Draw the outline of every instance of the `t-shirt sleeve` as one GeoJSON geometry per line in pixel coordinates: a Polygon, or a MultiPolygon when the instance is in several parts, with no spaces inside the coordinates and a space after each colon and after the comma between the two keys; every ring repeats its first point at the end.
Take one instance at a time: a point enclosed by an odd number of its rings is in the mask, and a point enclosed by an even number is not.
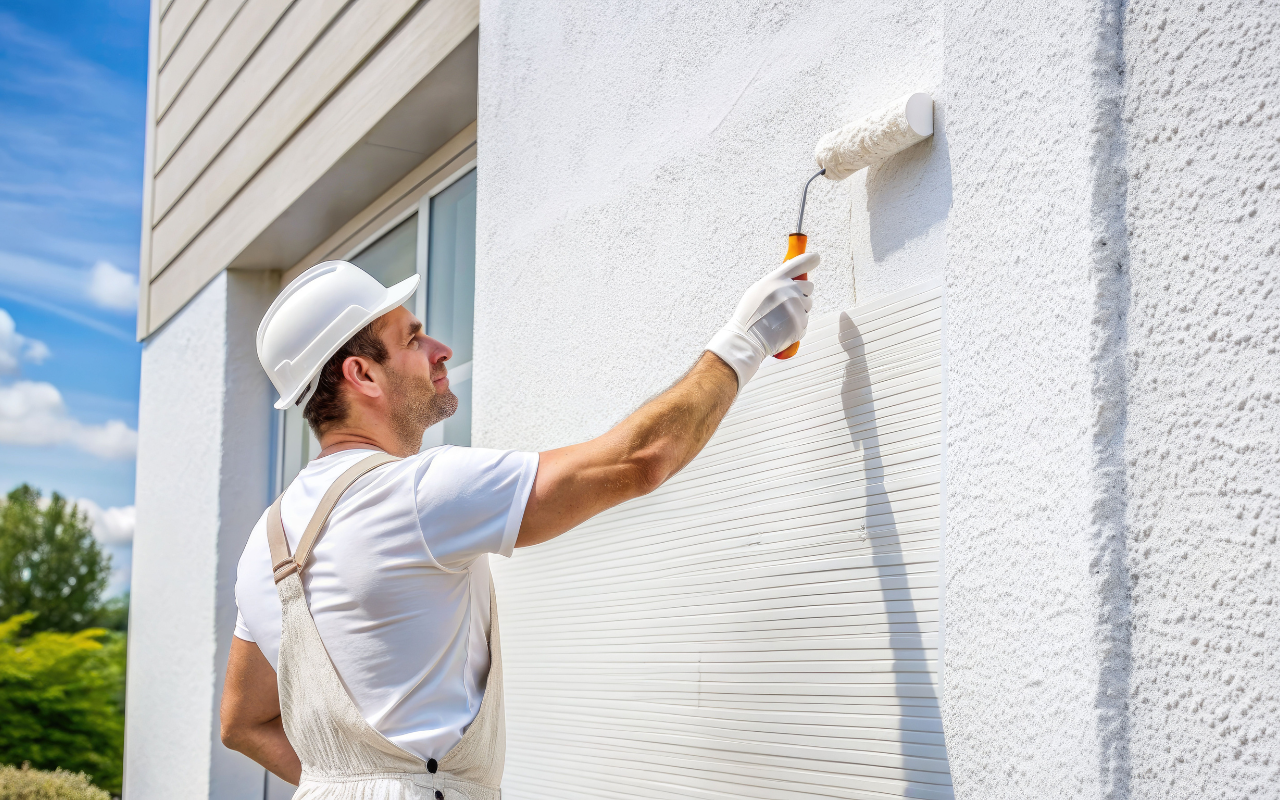
{"type": "Polygon", "coordinates": [[[416,476],[418,510],[424,538],[434,560],[449,569],[463,569],[481,554],[494,553],[508,557],[512,554],[526,504],[538,467],[538,453],[462,447],[445,447],[427,462],[425,469],[416,476]]]}
{"type": "Polygon", "coordinates": [[[254,638],[248,629],[242,613],[238,609],[234,633],[235,637],[248,642],[255,642],[254,638]]]}

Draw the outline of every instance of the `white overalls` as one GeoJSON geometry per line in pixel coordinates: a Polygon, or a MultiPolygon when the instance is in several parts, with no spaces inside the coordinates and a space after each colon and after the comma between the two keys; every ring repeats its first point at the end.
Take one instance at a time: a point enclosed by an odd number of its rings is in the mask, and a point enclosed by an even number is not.
{"type": "Polygon", "coordinates": [[[501,800],[500,784],[505,760],[505,729],[501,654],[496,596],[490,582],[491,624],[489,639],[491,666],[480,710],[460,741],[440,760],[422,761],[374,730],[361,714],[340,679],[323,644],[306,601],[301,576],[314,545],[342,494],[363,474],[398,459],[383,453],[369,456],[344,472],[326,492],[301,538],[295,556],[290,556],[280,513],[280,498],[269,509],[267,530],[276,585],[282,606],[281,637],[278,664],[278,682],[283,728],[302,765],[302,777],[294,800],[501,800]]]}

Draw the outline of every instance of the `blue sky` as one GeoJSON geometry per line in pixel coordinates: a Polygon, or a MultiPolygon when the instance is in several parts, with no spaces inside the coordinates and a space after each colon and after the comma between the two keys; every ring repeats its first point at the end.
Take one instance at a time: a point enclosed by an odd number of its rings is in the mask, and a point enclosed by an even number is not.
{"type": "Polygon", "coordinates": [[[113,588],[120,589],[127,572],[132,527],[140,347],[134,340],[145,115],[148,6],[143,0],[106,0],[62,2],[7,0],[0,7],[0,252],[0,489],[6,491],[23,482],[94,504],[95,522],[122,569],[113,588]]]}

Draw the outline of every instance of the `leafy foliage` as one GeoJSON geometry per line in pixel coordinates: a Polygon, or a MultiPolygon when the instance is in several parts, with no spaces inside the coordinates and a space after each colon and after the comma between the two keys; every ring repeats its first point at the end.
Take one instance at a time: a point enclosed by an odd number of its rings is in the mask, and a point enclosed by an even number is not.
{"type": "Polygon", "coordinates": [[[39,632],[23,640],[18,633],[32,619],[31,613],[17,615],[0,624],[0,746],[0,764],[29,762],[36,767],[88,773],[99,786],[119,794],[122,778],[125,635],[98,628],[71,633],[39,632]]]}
{"type": "Polygon", "coordinates": [[[109,793],[92,785],[85,774],[58,770],[51,772],[32,769],[25,762],[22,767],[6,766],[0,767],[0,800],[110,800],[109,793]]]}
{"type": "Polygon", "coordinates": [[[55,491],[47,504],[42,503],[40,492],[24,484],[8,494],[6,502],[0,506],[0,620],[22,613],[33,612],[34,616],[28,624],[30,630],[74,632],[98,623],[100,597],[110,577],[110,556],[103,551],[93,536],[88,518],[55,491]]]}
{"type": "Polygon", "coordinates": [[[125,632],[127,628],[130,598],[130,593],[126,591],[123,595],[110,598],[101,604],[97,611],[95,627],[99,627],[114,631],[125,632]]]}

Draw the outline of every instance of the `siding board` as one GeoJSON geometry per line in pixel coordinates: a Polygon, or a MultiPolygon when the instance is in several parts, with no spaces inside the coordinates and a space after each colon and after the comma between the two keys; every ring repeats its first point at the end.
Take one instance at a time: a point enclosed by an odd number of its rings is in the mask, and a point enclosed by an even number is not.
{"type": "Polygon", "coordinates": [[[168,218],[154,232],[151,330],[159,326],[246,247],[351,148],[450,53],[478,27],[478,4],[471,0],[434,0],[419,7],[400,30],[341,87],[261,169],[251,175],[232,201],[211,209],[207,204],[204,219],[193,213],[167,229],[168,218]]]}
{"type": "Polygon", "coordinates": [[[160,74],[158,90],[158,113],[161,118],[172,101],[219,40],[232,20],[245,4],[246,0],[208,0],[181,43],[160,74]]]}
{"type": "Polygon", "coordinates": [[[942,410],[942,284],[937,280],[844,313],[815,319],[796,359],[768,364],[740,397],[703,453],[659,491],[600,516],[557,541],[495,564],[502,610],[509,744],[504,794],[516,800],[596,797],[811,798],[953,798],[939,709],[942,410]]]}
{"type": "Polygon", "coordinates": [[[272,155],[289,140],[362,63],[387,36],[414,5],[415,0],[365,0],[349,7],[235,134],[188,189],[166,169],[157,174],[156,260],[163,267],[234,197],[272,155]]]}
{"type": "Polygon", "coordinates": [[[162,167],[173,153],[233,80],[296,0],[248,0],[240,12],[233,18],[226,31],[192,75],[171,100],[157,122],[164,145],[163,158],[159,160],[157,168],[162,167]]]}
{"type": "Polygon", "coordinates": [[[159,56],[160,72],[163,73],[165,66],[192,23],[205,5],[206,0],[175,0],[160,22],[159,56]]]}
{"type": "MultiPolygon", "coordinates": [[[[176,119],[164,119],[157,127],[157,157],[155,219],[158,223],[193,183],[202,176],[228,145],[272,97],[336,17],[352,5],[351,0],[319,0],[314,4],[296,2],[214,104],[184,139],[178,140],[176,119]]],[[[336,87],[332,85],[309,87],[296,81],[284,93],[292,92],[310,96],[320,93],[319,101],[336,87]]]]}

